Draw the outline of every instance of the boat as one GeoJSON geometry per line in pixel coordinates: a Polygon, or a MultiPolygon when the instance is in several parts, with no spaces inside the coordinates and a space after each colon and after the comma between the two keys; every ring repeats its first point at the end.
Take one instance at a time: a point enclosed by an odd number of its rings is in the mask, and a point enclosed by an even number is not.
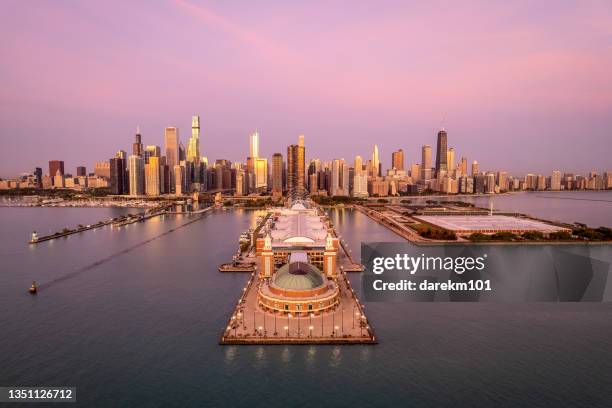
{"type": "Polygon", "coordinates": [[[38,287],[35,281],[33,281],[31,286],[28,290],[30,294],[36,294],[38,289],[38,287]]]}

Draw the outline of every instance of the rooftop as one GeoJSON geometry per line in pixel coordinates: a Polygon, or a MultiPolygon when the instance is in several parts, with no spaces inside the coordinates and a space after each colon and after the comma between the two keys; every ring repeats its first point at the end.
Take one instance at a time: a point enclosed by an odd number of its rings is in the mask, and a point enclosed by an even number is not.
{"type": "Polygon", "coordinates": [[[544,233],[569,230],[566,228],[561,227],[530,219],[498,215],[471,215],[467,216],[453,215],[442,215],[438,216],[428,215],[414,216],[414,218],[457,233],[470,233],[479,232],[483,233],[510,232],[521,233],[527,231],[538,231],[544,233]]]}

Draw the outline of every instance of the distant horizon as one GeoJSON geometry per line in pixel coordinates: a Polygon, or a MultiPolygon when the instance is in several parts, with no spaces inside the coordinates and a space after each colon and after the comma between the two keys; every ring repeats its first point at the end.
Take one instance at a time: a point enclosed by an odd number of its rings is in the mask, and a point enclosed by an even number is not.
{"type": "Polygon", "coordinates": [[[343,158],[351,163],[357,154],[368,160],[374,144],[378,144],[383,170],[389,167],[393,150],[404,149],[406,165],[420,162],[421,145],[430,144],[434,153],[438,129],[447,128],[449,147],[455,147],[455,159],[477,160],[482,170],[503,170],[518,177],[528,173],[548,175],[554,170],[579,174],[612,171],[610,134],[612,130],[612,3],[603,0],[581,1],[564,0],[553,4],[474,1],[464,4],[390,1],[322,4],[271,2],[218,3],[201,0],[176,0],[142,5],[121,2],[85,3],[70,0],[34,3],[8,0],[0,17],[0,34],[10,40],[0,43],[0,52],[8,63],[1,66],[0,121],[3,125],[0,155],[0,178],[11,178],[39,167],[47,169],[49,160],[64,160],[68,173],[83,165],[91,172],[95,162],[110,159],[118,149],[130,152],[136,126],[140,125],[144,143],[163,147],[163,129],[175,122],[185,146],[190,134],[191,115],[201,115],[201,156],[244,162],[248,152],[248,135],[259,129],[261,156],[269,158],[277,151],[285,157],[287,146],[297,142],[298,134],[305,134],[307,160],[343,158]]]}

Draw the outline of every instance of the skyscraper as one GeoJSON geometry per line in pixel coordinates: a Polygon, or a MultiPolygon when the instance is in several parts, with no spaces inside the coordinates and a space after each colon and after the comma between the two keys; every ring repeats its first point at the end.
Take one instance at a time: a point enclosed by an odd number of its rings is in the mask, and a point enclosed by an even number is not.
{"type": "Polygon", "coordinates": [[[273,196],[282,196],[283,190],[283,159],[281,153],[274,153],[272,159],[272,192],[273,196]]]}
{"type": "Polygon", "coordinates": [[[330,192],[329,190],[330,196],[348,196],[349,192],[349,171],[348,166],[343,159],[335,159],[332,163],[331,179],[330,192]]]}
{"type": "Polygon", "coordinates": [[[479,174],[479,165],[477,161],[475,159],[472,164],[472,170],[471,168],[472,176],[477,176],[475,175],[479,174]]]}
{"type": "Polygon", "coordinates": [[[143,147],[141,135],[139,126],[137,126],[137,128],[135,136],[135,140],[133,144],[133,155],[139,156],[143,156],[143,147]]]}
{"type": "Polygon", "coordinates": [[[447,152],[447,167],[448,171],[451,171],[455,169],[454,161],[455,151],[454,153],[454,148],[449,148],[447,152]]]}
{"type": "Polygon", "coordinates": [[[392,168],[396,169],[397,170],[404,170],[404,153],[402,149],[399,149],[399,150],[392,153],[392,168]]]}
{"type": "Polygon", "coordinates": [[[195,163],[195,162],[199,163],[200,153],[199,148],[200,126],[200,117],[196,115],[197,116],[192,116],[192,132],[191,137],[189,140],[187,152],[187,160],[195,163]]]}
{"type": "Polygon", "coordinates": [[[422,145],[422,153],[421,170],[422,174],[421,179],[423,180],[427,180],[431,179],[431,170],[432,166],[431,151],[431,145],[422,145]]]}
{"type": "Polygon", "coordinates": [[[64,161],[56,160],[51,160],[53,161],[49,161],[49,176],[53,177],[57,175],[59,169],[60,174],[64,176],[64,161]]]}
{"type": "Polygon", "coordinates": [[[448,159],[447,154],[447,135],[446,130],[442,129],[438,132],[437,139],[437,143],[436,162],[435,166],[436,174],[438,177],[441,171],[448,171],[448,167],[447,162],[448,159]]]}
{"type": "Polygon", "coordinates": [[[135,196],[144,194],[145,186],[144,163],[144,159],[137,155],[130,155],[128,159],[129,183],[129,194],[135,196]]]}
{"type": "Polygon", "coordinates": [[[120,157],[114,157],[109,160],[110,164],[110,184],[111,194],[118,195],[124,194],[128,192],[126,173],[126,163],[124,158],[120,157]]]}
{"type": "Polygon", "coordinates": [[[166,164],[170,170],[169,174],[170,176],[170,188],[173,192],[175,187],[174,177],[175,173],[174,166],[178,165],[180,161],[179,154],[179,132],[178,128],[174,127],[166,127],[165,132],[165,144],[166,164]]]}
{"type": "Polygon", "coordinates": [[[306,192],[305,189],[305,155],[304,136],[300,134],[298,145],[289,145],[287,152],[287,187],[289,192],[296,198],[302,198],[306,192]]]}
{"type": "Polygon", "coordinates": [[[249,157],[254,158],[260,157],[259,156],[259,135],[257,131],[256,131],[250,135],[250,144],[249,157]]]}
{"type": "Polygon", "coordinates": [[[352,197],[358,197],[363,198],[368,196],[368,175],[363,169],[362,156],[356,156],[354,160],[353,183],[352,197]]]}
{"type": "Polygon", "coordinates": [[[550,189],[554,191],[557,191],[561,189],[561,172],[556,170],[552,172],[551,178],[550,189]]]}
{"type": "Polygon", "coordinates": [[[380,166],[379,153],[378,146],[374,145],[373,149],[372,158],[372,164],[373,176],[376,177],[381,175],[381,170],[380,166]]]}
{"type": "Polygon", "coordinates": [[[267,183],[268,175],[267,158],[254,158],[254,176],[255,188],[256,192],[263,192],[267,191],[267,183]]]}
{"type": "Polygon", "coordinates": [[[156,196],[160,195],[160,161],[158,156],[150,156],[147,164],[145,164],[145,191],[146,195],[152,196],[156,196]]]}
{"type": "Polygon", "coordinates": [[[76,169],[76,176],[79,177],[83,177],[87,175],[86,171],[86,167],[84,166],[78,166],[76,169]]]}

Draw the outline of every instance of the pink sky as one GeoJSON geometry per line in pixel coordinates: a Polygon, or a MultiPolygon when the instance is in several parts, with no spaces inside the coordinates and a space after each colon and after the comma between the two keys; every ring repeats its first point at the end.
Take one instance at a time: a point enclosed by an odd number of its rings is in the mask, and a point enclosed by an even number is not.
{"type": "Polygon", "coordinates": [[[612,3],[607,1],[505,2],[284,2],[208,2],[180,0],[160,2],[5,1],[0,19],[0,80],[0,120],[3,125],[0,176],[11,176],[46,164],[49,159],[65,159],[67,170],[111,157],[116,150],[130,148],[136,124],[141,126],[144,143],[161,145],[164,126],[179,125],[184,144],[189,136],[190,116],[198,113],[202,119],[202,154],[214,159],[244,160],[248,150],[248,133],[258,128],[262,154],[286,153],[286,146],[305,133],[308,157],[353,159],[356,154],[368,157],[375,142],[380,148],[383,165],[388,165],[392,150],[403,148],[409,162],[418,162],[421,144],[435,145],[436,130],[444,124],[457,156],[479,161],[483,169],[504,169],[517,174],[530,171],[548,173],[554,169],[578,172],[612,170],[612,3]]]}

